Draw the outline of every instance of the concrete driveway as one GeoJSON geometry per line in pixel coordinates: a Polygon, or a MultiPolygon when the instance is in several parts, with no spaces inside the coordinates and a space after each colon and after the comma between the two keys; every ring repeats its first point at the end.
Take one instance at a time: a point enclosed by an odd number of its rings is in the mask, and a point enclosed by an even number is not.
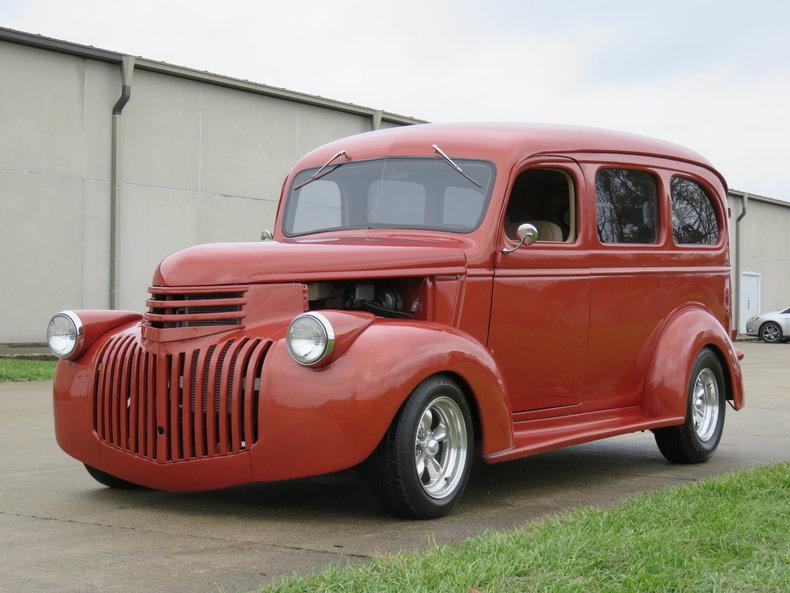
{"type": "Polygon", "coordinates": [[[112,491],[95,484],[79,463],[60,452],[53,437],[49,383],[0,384],[0,591],[201,592],[255,587],[283,575],[313,571],[335,562],[359,562],[371,556],[462,539],[489,529],[506,529],[561,509],[588,504],[607,505],[638,492],[690,481],[729,470],[790,460],[790,345],[765,345],[752,342],[739,345],[746,351],[747,408],[738,414],[729,410],[722,443],[712,461],[700,466],[672,466],[661,458],[650,433],[631,435],[565,449],[506,464],[476,466],[462,504],[451,517],[431,522],[410,522],[391,519],[378,513],[363,477],[353,472],[313,479],[233,488],[218,492],[184,495],[147,491],[112,491]]]}

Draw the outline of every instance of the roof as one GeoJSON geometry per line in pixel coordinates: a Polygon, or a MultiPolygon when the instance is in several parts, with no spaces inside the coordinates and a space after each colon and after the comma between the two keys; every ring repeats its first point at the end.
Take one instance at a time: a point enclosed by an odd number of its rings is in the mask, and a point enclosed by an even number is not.
{"type": "MultiPolygon", "coordinates": [[[[367,107],[254,82],[144,58],[137,56],[134,61],[135,68],[222,86],[296,102],[369,117],[374,120],[380,117],[382,121],[400,124],[424,123],[424,120],[367,107]]],[[[106,62],[121,64],[124,54],[117,52],[2,27],[0,27],[0,41],[15,43],[106,62]]]]}
{"type": "Polygon", "coordinates": [[[747,197],[747,199],[783,207],[790,208],[790,202],[782,199],[767,197],[735,189],[731,189],[728,193],[730,197],[747,197]]]}
{"type": "Polygon", "coordinates": [[[335,141],[317,149],[305,157],[304,161],[317,161],[340,150],[347,150],[355,159],[376,154],[407,155],[433,154],[432,145],[437,144],[448,154],[464,157],[480,156],[481,151],[491,155],[521,156],[526,152],[533,154],[560,152],[601,152],[641,154],[676,159],[701,165],[717,173],[708,160],[699,154],[682,146],[648,137],[616,131],[585,127],[528,123],[433,123],[383,130],[360,134],[335,141]]]}

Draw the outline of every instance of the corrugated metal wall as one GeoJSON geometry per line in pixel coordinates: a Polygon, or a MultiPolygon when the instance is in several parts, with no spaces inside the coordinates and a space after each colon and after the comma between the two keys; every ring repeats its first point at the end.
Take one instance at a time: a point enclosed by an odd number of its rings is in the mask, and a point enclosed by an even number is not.
{"type": "MultiPolygon", "coordinates": [[[[295,160],[311,149],[333,139],[370,130],[372,118],[144,70],[135,70],[131,98],[123,113],[120,161],[122,187],[120,241],[120,308],[142,310],[154,267],[166,254],[190,245],[216,241],[257,240],[262,229],[271,228],[282,180],[295,160]]],[[[111,112],[121,88],[120,68],[115,64],[0,40],[0,343],[45,342],[45,325],[54,311],[71,308],[108,308],[109,285],[111,112]]]]}

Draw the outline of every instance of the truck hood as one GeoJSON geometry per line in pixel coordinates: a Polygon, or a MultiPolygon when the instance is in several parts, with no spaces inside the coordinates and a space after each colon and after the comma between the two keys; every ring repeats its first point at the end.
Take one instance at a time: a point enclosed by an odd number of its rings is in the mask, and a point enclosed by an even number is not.
{"type": "Polygon", "coordinates": [[[300,282],[316,280],[442,275],[463,274],[466,268],[466,259],[461,242],[449,240],[430,240],[359,238],[328,239],[279,242],[275,241],[207,244],[188,248],[169,255],[159,265],[153,277],[154,286],[200,286],[286,282],[300,282]]]}

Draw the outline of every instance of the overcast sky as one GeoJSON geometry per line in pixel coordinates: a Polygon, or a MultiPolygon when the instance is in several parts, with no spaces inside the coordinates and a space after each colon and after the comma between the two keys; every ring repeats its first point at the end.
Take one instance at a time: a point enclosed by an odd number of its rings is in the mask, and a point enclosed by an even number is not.
{"type": "Polygon", "coordinates": [[[635,2],[608,1],[588,2],[429,0],[277,2],[131,0],[123,3],[106,0],[1,0],[0,25],[320,95],[435,121],[506,120],[579,124],[642,133],[683,144],[705,155],[722,171],[733,188],[790,200],[790,1],[635,2]]]}

